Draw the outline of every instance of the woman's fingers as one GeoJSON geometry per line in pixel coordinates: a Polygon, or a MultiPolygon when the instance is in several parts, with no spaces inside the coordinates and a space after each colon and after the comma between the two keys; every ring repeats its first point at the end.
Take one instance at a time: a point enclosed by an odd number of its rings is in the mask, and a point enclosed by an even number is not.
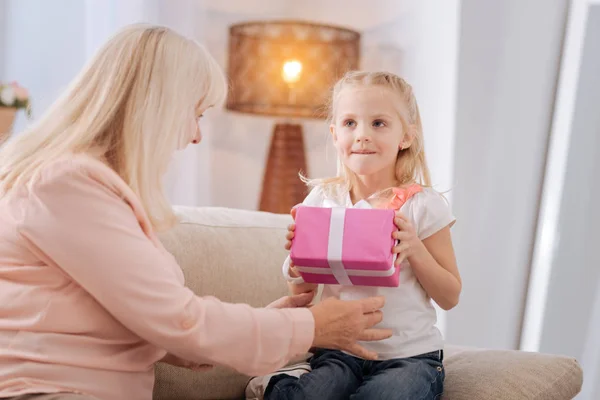
{"type": "Polygon", "coordinates": [[[313,346],[317,347],[338,349],[351,352],[356,355],[368,359],[374,359],[376,354],[369,352],[357,343],[360,339],[372,341],[381,340],[391,336],[391,331],[372,328],[383,320],[383,316],[380,310],[385,305],[385,298],[381,296],[353,301],[343,301],[333,298],[329,298],[310,308],[315,321],[315,335],[313,339],[313,346]]]}
{"type": "Polygon", "coordinates": [[[315,293],[314,291],[290,296],[285,296],[277,300],[266,306],[266,308],[288,308],[305,307],[313,300],[315,293]]]}
{"type": "Polygon", "coordinates": [[[359,300],[355,300],[361,304],[363,313],[365,314],[374,313],[384,307],[385,303],[385,297],[381,296],[377,296],[375,297],[371,297],[359,300]]]}
{"type": "Polygon", "coordinates": [[[367,329],[359,336],[358,340],[363,341],[376,341],[386,339],[392,336],[393,333],[391,329],[367,329]]]}
{"type": "Polygon", "coordinates": [[[352,345],[346,350],[350,353],[360,358],[368,360],[377,360],[378,357],[376,352],[369,351],[362,346],[356,343],[352,345]]]}

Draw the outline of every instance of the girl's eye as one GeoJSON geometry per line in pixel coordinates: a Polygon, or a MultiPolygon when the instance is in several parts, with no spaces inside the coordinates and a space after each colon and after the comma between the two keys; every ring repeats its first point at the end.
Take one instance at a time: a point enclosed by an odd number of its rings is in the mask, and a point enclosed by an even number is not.
{"type": "Polygon", "coordinates": [[[356,122],[352,120],[346,120],[343,125],[346,127],[354,127],[356,124],[356,122]]]}
{"type": "Polygon", "coordinates": [[[377,128],[381,127],[384,127],[386,125],[384,121],[380,120],[376,120],[374,121],[373,122],[372,126],[377,128]]]}

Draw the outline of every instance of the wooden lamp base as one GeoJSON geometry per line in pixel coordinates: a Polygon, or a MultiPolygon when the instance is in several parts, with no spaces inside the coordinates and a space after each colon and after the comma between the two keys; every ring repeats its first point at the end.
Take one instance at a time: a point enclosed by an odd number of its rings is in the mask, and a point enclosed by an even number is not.
{"type": "Polygon", "coordinates": [[[260,210],[274,213],[283,214],[289,213],[292,207],[302,202],[307,193],[307,187],[299,178],[299,172],[307,174],[307,165],[305,155],[302,126],[298,124],[278,123],[275,127],[272,136],[263,181],[260,203],[260,210]]]}

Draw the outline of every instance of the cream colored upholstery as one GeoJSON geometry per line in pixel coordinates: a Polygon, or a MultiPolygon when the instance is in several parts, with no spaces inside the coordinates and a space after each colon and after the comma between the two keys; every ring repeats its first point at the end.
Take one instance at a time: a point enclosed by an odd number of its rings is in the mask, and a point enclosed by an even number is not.
{"type": "MultiPolygon", "coordinates": [[[[183,221],[177,227],[161,236],[162,242],[175,257],[183,268],[188,286],[200,295],[211,295],[228,302],[242,302],[257,306],[263,306],[287,293],[287,287],[281,275],[281,265],[287,253],[284,249],[286,227],[292,219],[288,216],[249,211],[215,208],[177,208],[183,221]]],[[[492,399],[538,399],[542,400],[571,399],[579,392],[582,384],[582,371],[574,358],[512,351],[497,351],[461,348],[448,346],[445,350],[446,381],[444,398],[452,400],[471,399],[483,400],[492,399]]],[[[157,380],[154,398],[160,400],[210,399],[214,400],[242,398],[247,377],[219,368],[210,372],[193,372],[162,364],[157,367],[157,380]]]]}

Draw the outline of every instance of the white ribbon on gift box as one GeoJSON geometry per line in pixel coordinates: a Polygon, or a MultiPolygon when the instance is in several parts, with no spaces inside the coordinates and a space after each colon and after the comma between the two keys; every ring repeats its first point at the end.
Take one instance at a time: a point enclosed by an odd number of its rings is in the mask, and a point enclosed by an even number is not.
{"type": "Polygon", "coordinates": [[[346,208],[335,207],[331,209],[330,225],[328,243],[328,263],[332,273],[340,285],[353,285],[349,277],[342,261],[344,225],[346,208]]]}

